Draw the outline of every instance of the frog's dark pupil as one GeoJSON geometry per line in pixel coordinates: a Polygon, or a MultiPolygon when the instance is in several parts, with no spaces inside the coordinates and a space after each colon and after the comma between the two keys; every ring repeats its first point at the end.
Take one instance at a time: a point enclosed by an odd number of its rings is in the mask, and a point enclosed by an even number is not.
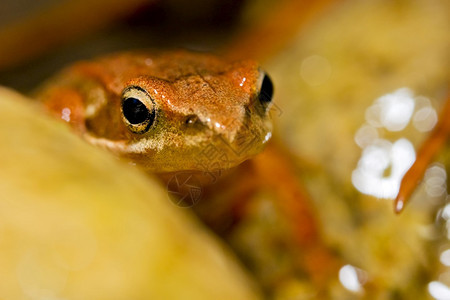
{"type": "Polygon", "coordinates": [[[144,122],[151,118],[151,114],[147,108],[142,102],[135,98],[130,98],[124,99],[122,106],[123,109],[123,113],[126,119],[132,124],[139,124],[144,122]]]}
{"type": "Polygon", "coordinates": [[[273,94],[273,84],[269,76],[267,75],[265,75],[262,82],[261,89],[259,95],[259,99],[261,103],[265,104],[271,102],[273,94]]]}

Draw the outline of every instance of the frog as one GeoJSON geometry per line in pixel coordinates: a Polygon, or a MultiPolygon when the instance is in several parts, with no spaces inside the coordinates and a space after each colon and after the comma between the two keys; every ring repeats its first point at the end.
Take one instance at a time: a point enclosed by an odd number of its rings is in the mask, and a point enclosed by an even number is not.
{"type": "Polygon", "coordinates": [[[247,208],[258,191],[269,189],[288,224],[288,231],[296,252],[294,263],[301,270],[306,270],[316,285],[325,290],[328,278],[335,275],[339,262],[322,242],[312,203],[303,187],[299,185],[287,154],[272,136],[273,126],[270,114],[273,107],[274,86],[269,76],[254,60],[229,58],[213,54],[194,52],[180,49],[160,51],[130,51],[106,55],[92,60],[79,62],[61,71],[35,92],[35,98],[42,103],[48,113],[66,123],[79,135],[89,143],[107,150],[157,178],[168,187],[173,178],[178,178],[179,173],[195,177],[205,199],[191,208],[201,221],[221,237],[225,237],[231,229],[245,217],[247,208]]]}
{"type": "Polygon", "coordinates": [[[82,61],[66,68],[36,91],[36,97],[52,115],[67,123],[87,142],[110,151],[116,155],[124,158],[150,173],[160,174],[184,171],[213,172],[232,168],[262,151],[272,135],[272,123],[269,116],[273,93],[273,84],[268,74],[253,60],[230,61],[216,55],[177,49],[164,51],[151,50],[132,51],[110,54],[88,61],[82,61]]]}

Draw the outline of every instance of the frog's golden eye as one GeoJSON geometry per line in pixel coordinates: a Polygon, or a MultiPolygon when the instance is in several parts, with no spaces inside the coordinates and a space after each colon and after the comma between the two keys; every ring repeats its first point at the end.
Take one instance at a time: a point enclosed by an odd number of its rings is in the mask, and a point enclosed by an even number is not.
{"type": "Polygon", "coordinates": [[[155,106],[153,101],[146,91],[138,87],[130,87],[123,91],[121,108],[123,119],[128,128],[134,133],[138,133],[138,134],[147,132],[153,124],[155,120],[156,113],[155,112],[155,106]]]}
{"type": "Polygon", "coordinates": [[[258,97],[259,101],[264,105],[265,105],[269,104],[272,100],[273,92],[273,84],[270,78],[267,74],[264,74],[264,75],[258,97]]]}

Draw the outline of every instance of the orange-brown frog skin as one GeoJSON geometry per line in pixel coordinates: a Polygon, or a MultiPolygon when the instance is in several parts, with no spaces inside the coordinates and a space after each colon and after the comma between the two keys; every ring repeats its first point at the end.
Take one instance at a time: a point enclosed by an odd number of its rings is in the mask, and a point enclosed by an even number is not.
{"type": "Polygon", "coordinates": [[[128,52],[101,57],[95,60],[78,63],[66,69],[41,88],[37,95],[49,111],[66,121],[90,143],[106,148],[119,155],[130,159],[147,170],[156,173],[163,173],[187,170],[198,171],[213,171],[230,168],[260,152],[271,135],[271,123],[268,116],[272,87],[270,81],[254,61],[230,62],[212,55],[178,50],[162,52],[128,52]],[[267,97],[261,94],[261,85],[268,85],[267,97]]]}

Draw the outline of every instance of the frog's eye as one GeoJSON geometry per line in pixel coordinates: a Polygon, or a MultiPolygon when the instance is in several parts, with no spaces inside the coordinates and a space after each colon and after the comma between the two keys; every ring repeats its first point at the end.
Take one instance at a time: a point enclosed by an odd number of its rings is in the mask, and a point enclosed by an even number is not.
{"type": "Polygon", "coordinates": [[[122,97],[122,101],[121,108],[123,119],[128,128],[134,133],[144,133],[148,131],[153,124],[155,120],[155,105],[151,97],[147,93],[146,91],[138,87],[129,87],[123,92],[122,97]]]}
{"type": "Polygon", "coordinates": [[[258,97],[259,101],[264,105],[265,105],[269,104],[272,100],[273,92],[273,84],[270,78],[267,74],[264,74],[264,75],[258,97]]]}

